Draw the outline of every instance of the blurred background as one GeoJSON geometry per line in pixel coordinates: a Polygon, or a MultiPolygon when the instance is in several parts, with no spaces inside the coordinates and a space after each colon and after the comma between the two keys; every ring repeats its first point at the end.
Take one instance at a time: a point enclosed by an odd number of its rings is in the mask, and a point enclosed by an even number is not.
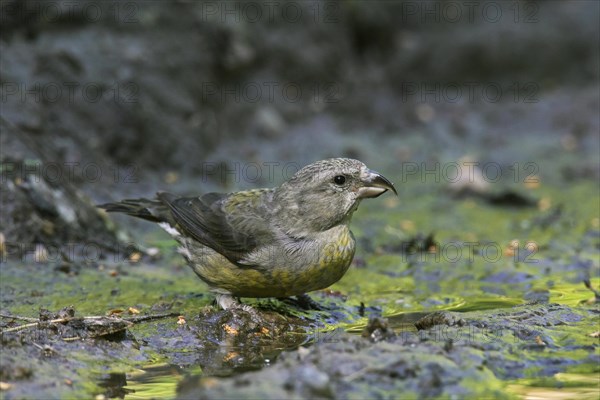
{"type": "MultiPolygon", "coordinates": [[[[24,196],[8,179],[33,173],[51,186],[67,186],[72,207],[83,207],[75,200],[83,193],[100,202],[124,196],[150,196],[158,189],[189,193],[276,185],[307,163],[326,157],[343,156],[357,158],[401,183],[406,177],[406,163],[416,163],[418,178],[424,170],[465,159],[510,169],[519,176],[544,173],[555,178],[577,179],[582,176],[598,178],[599,42],[598,3],[594,1],[493,1],[489,2],[403,1],[379,2],[347,1],[267,2],[157,1],[103,2],[93,1],[1,1],[1,93],[3,185],[3,230],[21,241],[48,240],[42,221],[28,221],[28,231],[20,230],[23,215],[43,215],[45,205],[26,206],[35,197],[55,198],[60,195],[24,196]],[[523,169],[527,162],[536,163],[537,170],[523,169]],[[552,160],[549,168],[541,161],[552,160]]],[[[90,225],[92,217],[78,211],[67,221],[90,225]]]]}

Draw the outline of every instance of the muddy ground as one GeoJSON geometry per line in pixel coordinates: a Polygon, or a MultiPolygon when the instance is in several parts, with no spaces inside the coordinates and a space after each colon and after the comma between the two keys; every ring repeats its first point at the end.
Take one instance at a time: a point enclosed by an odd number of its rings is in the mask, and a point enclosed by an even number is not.
{"type": "Polygon", "coordinates": [[[600,178],[599,8],[597,2],[475,2],[472,15],[463,3],[411,2],[283,2],[272,9],[211,2],[103,2],[3,1],[0,32],[1,102],[0,325],[1,329],[0,388],[2,398],[310,398],[529,397],[599,398],[599,390],[600,178]],[[208,292],[175,252],[173,241],[153,224],[98,212],[94,204],[131,197],[152,196],[158,189],[187,194],[277,185],[306,163],[329,156],[357,157],[395,182],[400,194],[363,202],[351,225],[359,246],[351,269],[338,284],[310,295],[325,309],[316,311],[275,299],[243,299],[260,311],[261,321],[243,312],[217,311],[208,292]]]}

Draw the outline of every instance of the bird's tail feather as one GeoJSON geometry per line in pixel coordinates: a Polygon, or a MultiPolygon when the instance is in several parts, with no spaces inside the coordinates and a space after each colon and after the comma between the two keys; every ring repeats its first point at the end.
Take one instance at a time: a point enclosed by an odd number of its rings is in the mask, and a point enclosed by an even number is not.
{"type": "Polygon", "coordinates": [[[163,203],[159,201],[140,198],[141,199],[128,199],[113,203],[109,203],[97,205],[97,207],[101,208],[109,212],[118,212],[139,218],[154,222],[165,222],[168,218],[168,209],[163,203]]]}

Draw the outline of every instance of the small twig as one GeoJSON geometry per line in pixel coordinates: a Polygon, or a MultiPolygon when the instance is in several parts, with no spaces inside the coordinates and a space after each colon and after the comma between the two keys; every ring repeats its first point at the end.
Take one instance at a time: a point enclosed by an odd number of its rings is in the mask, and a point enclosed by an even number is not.
{"type": "Polygon", "coordinates": [[[75,337],[62,338],[63,341],[68,342],[73,341],[85,339],[83,337],[77,336],[73,336],[75,337]]]}
{"type": "Polygon", "coordinates": [[[123,318],[123,320],[134,323],[138,323],[151,320],[164,318],[178,316],[182,314],[180,313],[172,312],[170,313],[160,314],[141,316],[134,317],[128,318],[123,318]]]}
{"type": "MultiPolygon", "coordinates": [[[[74,317],[70,317],[68,318],[63,318],[52,320],[46,321],[34,320],[38,322],[36,322],[28,324],[20,325],[15,327],[9,328],[3,329],[5,330],[0,331],[0,333],[4,333],[18,331],[33,327],[37,327],[41,323],[50,323],[48,324],[59,323],[68,322],[69,320],[74,319],[74,317]]],[[[86,318],[100,318],[98,317],[83,317],[86,318]]]]}
{"type": "MultiPolygon", "coordinates": [[[[0,334],[19,331],[38,326],[42,323],[50,324],[65,323],[75,319],[80,319],[86,321],[108,319],[114,318],[134,324],[150,320],[176,316],[181,314],[172,312],[171,313],[142,316],[137,317],[125,318],[102,316],[71,317],[62,318],[45,321],[41,321],[38,319],[26,317],[0,315],[2,317],[18,319],[29,321],[35,321],[35,322],[5,329],[0,331],[0,334]]],[[[75,338],[66,338],[71,340],[75,340],[75,338]]]]}
{"type": "Polygon", "coordinates": [[[34,322],[36,323],[26,324],[10,328],[7,328],[0,331],[0,334],[2,334],[10,332],[14,332],[26,329],[31,327],[35,327],[38,326],[38,322],[34,322]]]}
{"type": "Polygon", "coordinates": [[[39,343],[32,342],[33,345],[41,350],[45,352],[49,352],[53,353],[58,354],[58,353],[55,349],[48,345],[44,345],[44,346],[37,344],[39,343]]]}
{"type": "Polygon", "coordinates": [[[8,314],[4,314],[0,313],[0,317],[3,318],[17,319],[21,320],[30,321],[36,321],[40,320],[38,318],[34,318],[21,316],[12,315],[8,314]]]}

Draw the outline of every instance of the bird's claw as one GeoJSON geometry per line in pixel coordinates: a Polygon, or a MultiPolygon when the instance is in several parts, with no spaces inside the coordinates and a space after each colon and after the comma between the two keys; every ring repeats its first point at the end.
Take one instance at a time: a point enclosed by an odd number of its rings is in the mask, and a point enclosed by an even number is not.
{"type": "Polygon", "coordinates": [[[278,299],[284,302],[298,307],[304,310],[309,310],[324,311],[329,309],[312,299],[309,295],[305,294],[300,295],[296,295],[295,298],[289,297],[278,299]]]}
{"type": "Polygon", "coordinates": [[[236,300],[233,296],[225,294],[217,294],[215,298],[217,305],[221,308],[225,310],[241,310],[246,312],[251,315],[252,320],[257,321],[261,321],[262,319],[258,313],[256,309],[249,305],[241,303],[240,301],[236,300]]]}

